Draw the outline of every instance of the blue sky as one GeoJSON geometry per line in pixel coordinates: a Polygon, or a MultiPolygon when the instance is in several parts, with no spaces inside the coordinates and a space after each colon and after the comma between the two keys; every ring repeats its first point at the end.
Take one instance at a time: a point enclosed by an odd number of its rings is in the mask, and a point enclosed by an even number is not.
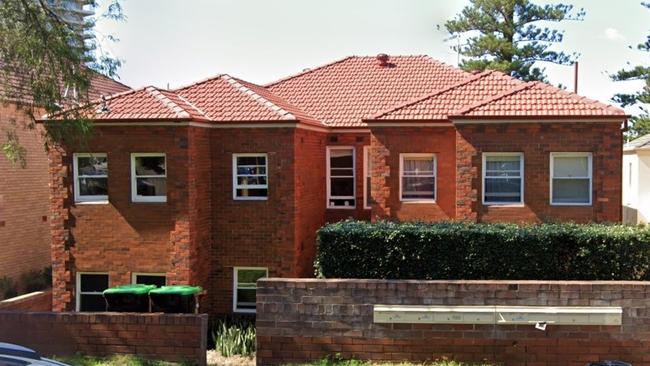
{"type": "MultiPolygon", "coordinates": [[[[227,73],[255,83],[264,83],[350,55],[403,54],[425,54],[454,66],[458,58],[445,40],[449,36],[436,28],[461,10],[469,2],[462,0],[320,0],[121,0],[128,20],[119,23],[101,20],[96,28],[102,36],[113,35],[120,39],[118,43],[102,42],[104,51],[125,61],[119,73],[121,81],[133,87],[149,85],[177,87],[220,73],[227,73]]],[[[634,82],[614,83],[606,76],[629,63],[648,63],[648,54],[629,49],[630,45],[636,46],[650,32],[650,12],[640,5],[640,0],[563,0],[579,8],[584,8],[587,13],[584,21],[551,25],[566,31],[564,42],[554,47],[558,50],[580,53],[579,94],[607,102],[615,92],[636,90],[640,85],[634,82]]],[[[544,64],[551,83],[573,87],[573,67],[544,64]]],[[[558,1],[537,1],[537,3],[554,3],[558,1]]]]}

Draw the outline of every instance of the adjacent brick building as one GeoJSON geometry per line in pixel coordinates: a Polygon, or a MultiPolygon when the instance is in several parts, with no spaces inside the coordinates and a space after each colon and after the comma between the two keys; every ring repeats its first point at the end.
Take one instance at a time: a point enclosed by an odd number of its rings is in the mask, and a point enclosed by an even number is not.
{"type": "MultiPolygon", "coordinates": [[[[49,208],[49,192],[48,187],[49,179],[47,155],[45,151],[42,126],[38,125],[33,129],[27,127],[34,122],[18,102],[0,102],[0,145],[6,142],[9,134],[14,134],[25,151],[25,166],[14,164],[5,157],[0,157],[0,241],[3,251],[0,257],[0,277],[6,276],[19,283],[22,274],[32,270],[40,270],[49,266],[51,261],[50,234],[48,218],[49,208]]],[[[96,98],[102,95],[109,95],[130,89],[125,86],[110,79],[98,75],[92,80],[91,97],[96,98]]]]}
{"type": "Polygon", "coordinates": [[[200,305],[209,313],[255,312],[255,280],[260,277],[310,277],[317,229],[325,223],[347,218],[436,221],[447,220],[530,222],[570,220],[580,222],[620,221],[622,129],[626,116],[622,110],[537,82],[523,82],[494,71],[471,74],[422,56],[379,57],[349,57],[261,87],[223,74],[179,89],[163,90],[153,87],[118,94],[94,106],[97,135],[88,147],[64,146],[50,154],[50,193],[51,197],[55,310],[98,310],[97,293],[105,287],[135,282],[199,284],[209,292],[200,305]]]}

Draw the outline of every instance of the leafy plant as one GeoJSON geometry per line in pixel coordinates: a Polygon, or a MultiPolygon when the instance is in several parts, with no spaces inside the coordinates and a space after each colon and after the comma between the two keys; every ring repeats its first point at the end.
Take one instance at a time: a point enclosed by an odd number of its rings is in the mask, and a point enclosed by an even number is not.
{"type": "Polygon", "coordinates": [[[330,278],[419,279],[512,279],[553,280],[650,280],[650,227],[597,224],[582,225],[569,223],[520,226],[513,224],[481,224],[454,222],[447,222],[431,224],[413,223],[345,221],[325,226],[318,231],[319,247],[315,264],[317,275],[330,278]]]}
{"type": "Polygon", "coordinates": [[[11,298],[17,296],[17,290],[16,285],[13,279],[7,276],[2,276],[0,279],[0,299],[4,299],[11,298]]]}
{"type": "Polygon", "coordinates": [[[32,270],[21,275],[21,283],[23,284],[25,292],[28,293],[36,291],[40,291],[46,289],[50,287],[52,282],[51,271],[51,267],[46,267],[42,270],[32,270]]]}
{"type": "Polygon", "coordinates": [[[249,356],[255,353],[256,349],[256,331],[254,323],[246,319],[239,319],[228,318],[219,320],[213,325],[212,336],[215,346],[216,351],[224,357],[230,357],[236,355],[249,356]]]}

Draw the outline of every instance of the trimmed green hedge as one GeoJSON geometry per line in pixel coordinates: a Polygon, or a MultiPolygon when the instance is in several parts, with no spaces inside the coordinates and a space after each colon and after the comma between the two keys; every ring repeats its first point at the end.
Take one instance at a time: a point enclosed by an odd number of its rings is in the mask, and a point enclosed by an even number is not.
{"type": "Polygon", "coordinates": [[[478,224],[451,222],[430,224],[420,223],[409,223],[344,221],[322,227],[318,233],[319,246],[315,266],[318,275],[327,278],[416,279],[507,279],[552,280],[650,280],[650,227],[595,224],[586,225],[570,224],[542,224],[521,227],[513,224],[478,224]]]}

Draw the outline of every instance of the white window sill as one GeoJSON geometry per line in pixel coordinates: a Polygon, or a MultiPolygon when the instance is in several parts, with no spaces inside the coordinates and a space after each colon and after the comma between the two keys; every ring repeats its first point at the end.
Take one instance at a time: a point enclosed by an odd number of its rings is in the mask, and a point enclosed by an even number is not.
{"type": "Polygon", "coordinates": [[[369,207],[365,207],[362,209],[366,210],[370,210],[373,208],[369,207]]]}
{"type": "Polygon", "coordinates": [[[103,200],[99,201],[75,201],[75,204],[78,205],[105,205],[109,204],[109,201],[107,200],[103,200]]]}
{"type": "Polygon", "coordinates": [[[328,206],[327,209],[336,209],[349,210],[353,210],[357,208],[354,206],[328,206]]]}
{"type": "Polygon", "coordinates": [[[132,200],[132,203],[141,204],[156,204],[165,203],[168,201],[165,199],[161,200],[132,200]]]}
{"type": "Polygon", "coordinates": [[[407,204],[434,204],[438,201],[434,200],[415,200],[401,199],[400,202],[407,204]]]}
{"type": "Polygon", "coordinates": [[[251,198],[241,197],[234,197],[233,200],[236,201],[267,201],[268,199],[268,197],[251,198]]]}
{"type": "Polygon", "coordinates": [[[254,314],[256,313],[256,310],[254,309],[234,309],[233,312],[236,313],[254,314]]]}
{"type": "Polygon", "coordinates": [[[483,205],[487,207],[494,207],[513,208],[521,208],[525,207],[525,203],[496,203],[484,202],[483,205]]]}
{"type": "Polygon", "coordinates": [[[588,207],[593,205],[590,203],[550,203],[551,206],[567,206],[572,207],[570,206],[581,207],[588,207]]]}

